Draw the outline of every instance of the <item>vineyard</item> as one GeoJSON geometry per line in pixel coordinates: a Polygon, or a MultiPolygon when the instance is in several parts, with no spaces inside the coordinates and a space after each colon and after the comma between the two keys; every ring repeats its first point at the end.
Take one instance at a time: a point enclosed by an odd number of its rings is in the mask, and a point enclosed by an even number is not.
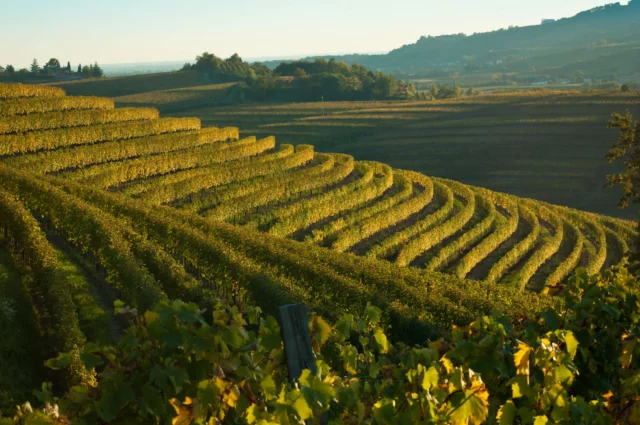
{"type": "MultiPolygon", "coordinates": [[[[59,87],[0,85],[0,242],[0,336],[2,340],[0,372],[10,378],[0,383],[0,396],[21,398],[20,390],[42,380],[41,360],[80,344],[87,339],[107,341],[120,333],[121,326],[109,311],[115,298],[134,308],[144,311],[162,299],[180,298],[210,308],[220,299],[257,304],[269,314],[285,303],[302,302],[332,321],[344,313],[362,311],[369,302],[383,308],[394,339],[415,342],[439,335],[453,324],[466,324],[497,309],[512,317],[529,314],[553,302],[541,289],[565,279],[578,266],[595,273],[620,262],[636,232],[633,223],[471,186],[337,153],[318,153],[308,144],[278,144],[275,138],[246,136],[235,127],[203,128],[196,118],[161,118],[154,108],[115,108],[113,101],[92,97],[67,97],[59,87]]],[[[73,380],[84,371],[72,370],[65,379],[73,380]]]]}

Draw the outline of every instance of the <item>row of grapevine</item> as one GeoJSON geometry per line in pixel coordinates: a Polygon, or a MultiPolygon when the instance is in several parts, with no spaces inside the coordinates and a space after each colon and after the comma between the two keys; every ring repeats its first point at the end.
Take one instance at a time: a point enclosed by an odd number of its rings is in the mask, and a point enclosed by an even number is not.
{"type": "Polygon", "coordinates": [[[95,187],[106,188],[137,179],[174,172],[179,170],[215,164],[260,154],[275,147],[275,139],[267,138],[255,142],[255,137],[250,137],[231,144],[217,144],[207,145],[193,150],[173,152],[159,155],[148,156],[121,162],[115,162],[96,166],[97,170],[92,167],[73,173],[67,177],[73,180],[89,184],[95,187]]]}
{"type": "Polygon", "coordinates": [[[465,278],[473,268],[494,251],[516,231],[519,221],[518,205],[510,199],[503,195],[489,193],[488,191],[482,190],[481,192],[485,196],[489,197],[496,203],[506,210],[508,217],[506,221],[502,220],[498,221],[493,232],[484,239],[462,258],[456,266],[453,272],[458,278],[465,278]]]}
{"type": "Polygon", "coordinates": [[[9,165],[36,173],[46,173],[57,172],[73,168],[80,168],[112,161],[189,149],[215,142],[238,139],[238,128],[218,128],[212,127],[199,130],[168,133],[119,141],[107,142],[94,145],[83,145],[60,149],[53,151],[44,151],[28,155],[24,155],[7,158],[4,162],[9,165]]]}
{"type": "Polygon", "coordinates": [[[241,160],[226,162],[217,166],[209,167],[206,174],[196,176],[177,182],[160,186],[152,190],[142,193],[138,198],[153,204],[160,204],[169,203],[208,189],[232,183],[301,167],[311,161],[314,155],[313,148],[307,145],[310,149],[299,150],[296,154],[283,157],[277,152],[270,154],[251,157],[247,160],[241,160]]]}
{"type": "Polygon", "coordinates": [[[585,268],[586,268],[589,275],[596,274],[601,270],[605,263],[607,255],[607,243],[605,231],[597,221],[584,217],[577,217],[581,224],[582,225],[581,230],[586,232],[585,237],[591,236],[592,240],[589,241],[594,244],[595,252],[591,258],[589,258],[588,263],[585,268]]]}
{"type": "MultiPolygon", "coordinates": [[[[40,342],[50,355],[54,355],[61,351],[70,350],[84,343],[85,339],[79,325],[78,315],[72,298],[73,294],[57,261],[56,255],[43,234],[35,218],[13,194],[0,190],[0,224],[3,228],[5,239],[13,246],[15,255],[24,266],[32,280],[31,282],[24,281],[28,288],[35,307],[40,330],[44,339],[40,342]]],[[[77,381],[82,376],[76,376],[71,378],[77,381]]]]}
{"type": "MultiPolygon", "coordinates": [[[[563,281],[579,264],[583,252],[583,248],[585,239],[584,236],[577,226],[569,220],[565,220],[564,223],[566,229],[570,230],[574,242],[572,250],[564,261],[563,261],[556,267],[552,273],[548,275],[545,281],[545,286],[550,286],[563,281]]],[[[565,239],[568,233],[565,229],[564,234],[565,239]]]]}
{"type": "Polygon", "coordinates": [[[0,156],[4,156],[28,153],[43,150],[50,150],[70,146],[128,139],[166,133],[191,130],[197,130],[201,128],[201,121],[196,118],[159,118],[161,119],[108,124],[84,127],[75,127],[49,130],[20,134],[0,135],[0,156]]]}
{"type": "Polygon", "coordinates": [[[553,234],[549,237],[545,238],[537,249],[517,272],[514,284],[519,289],[524,290],[532,277],[545,262],[558,252],[564,238],[564,222],[558,215],[553,213],[548,209],[542,206],[536,206],[529,202],[530,207],[534,209],[538,217],[550,224],[553,229],[553,234]]]}
{"type": "Polygon", "coordinates": [[[411,178],[412,183],[418,185],[421,189],[421,191],[409,199],[367,219],[360,220],[353,225],[340,232],[331,246],[334,250],[345,251],[359,242],[386,228],[394,225],[425,208],[431,202],[433,195],[433,183],[428,177],[418,174],[413,174],[411,178]]]}
{"type": "Polygon", "coordinates": [[[179,158],[185,155],[189,155],[196,151],[206,154],[215,153],[234,147],[249,145],[254,144],[257,140],[254,135],[253,136],[233,141],[229,140],[225,143],[206,144],[198,146],[198,149],[188,149],[168,152],[163,154],[153,155],[147,155],[130,159],[128,158],[118,161],[113,161],[103,164],[98,164],[86,168],[68,171],[61,174],[62,177],[77,181],[87,180],[92,178],[110,173],[111,171],[118,172],[117,170],[126,169],[130,163],[141,164],[151,163],[151,165],[161,157],[165,156],[169,158],[179,158]]]}
{"type": "MultiPolygon", "coordinates": [[[[283,177],[289,175],[288,171],[284,171],[261,177],[247,181],[233,183],[222,188],[216,188],[213,190],[207,190],[190,199],[189,202],[184,202],[176,204],[179,208],[196,213],[206,211],[227,200],[242,196],[249,193],[261,190],[264,186],[274,182],[283,177]]],[[[293,145],[283,144],[278,152],[282,152],[282,157],[292,155],[294,151],[299,152],[304,149],[308,149],[311,145],[299,145],[294,148],[293,145]]],[[[314,159],[318,154],[314,153],[314,159]]]]}
{"type": "MultiPolygon", "coordinates": [[[[121,190],[120,192],[129,196],[138,197],[142,196],[146,193],[161,190],[167,185],[173,185],[185,181],[200,177],[205,177],[220,168],[224,164],[215,164],[207,166],[187,169],[179,171],[175,173],[159,176],[135,182],[121,190]]],[[[277,151],[256,157],[252,157],[242,158],[229,163],[231,165],[235,167],[251,164],[258,164],[273,161],[281,160],[287,158],[296,161],[296,159],[292,158],[296,150],[293,145],[285,144],[281,144],[277,151]]],[[[303,152],[310,145],[300,145],[298,148],[297,158],[310,154],[303,152]]]]}
{"type": "Polygon", "coordinates": [[[153,108],[120,108],[108,110],[80,110],[42,113],[24,116],[20,116],[0,117],[0,134],[8,134],[32,132],[36,131],[63,128],[88,126],[121,122],[150,120],[159,118],[159,113],[157,109],[153,108]]]}
{"type": "Polygon", "coordinates": [[[540,224],[538,218],[532,209],[528,208],[524,203],[520,203],[518,211],[521,219],[525,221],[530,229],[526,237],[518,242],[496,262],[492,266],[485,279],[490,282],[497,282],[533,248],[538,240],[540,232],[540,224]]]}
{"type": "Polygon", "coordinates": [[[137,308],[148,308],[163,297],[163,293],[155,280],[132,252],[132,244],[128,242],[122,233],[123,226],[105,213],[80,201],[41,181],[35,179],[29,175],[0,165],[0,178],[4,187],[14,193],[18,193],[28,209],[47,220],[57,230],[64,233],[68,241],[77,246],[84,252],[90,253],[105,270],[107,282],[119,291],[124,301],[137,308]]]}
{"type": "Polygon", "coordinates": [[[453,192],[450,187],[438,180],[434,180],[434,194],[444,203],[434,212],[419,220],[412,225],[394,233],[370,249],[366,255],[373,258],[387,258],[397,251],[401,245],[414,236],[429,229],[445,220],[450,215],[454,208],[455,202],[455,197],[453,192]]]}
{"type": "MultiPolygon", "coordinates": [[[[399,190],[391,196],[387,196],[370,206],[356,210],[344,216],[337,218],[321,228],[312,230],[312,233],[308,239],[318,242],[323,241],[345,228],[382,212],[407,199],[414,194],[414,190],[413,183],[410,177],[414,172],[399,170],[394,170],[393,173],[394,182],[393,187],[399,190]]],[[[431,190],[433,193],[433,186],[431,181],[431,190]]]]}
{"type": "Polygon", "coordinates": [[[50,98],[51,97],[64,97],[65,93],[63,89],[48,86],[38,85],[12,84],[0,83],[0,100],[7,99],[30,97],[50,98]]]}
{"type": "Polygon", "coordinates": [[[476,192],[476,204],[486,212],[486,216],[478,223],[468,231],[464,233],[458,238],[440,249],[436,255],[429,260],[425,267],[428,271],[433,271],[447,268],[456,258],[460,256],[488,234],[493,229],[498,213],[494,204],[491,199],[476,192]]]}
{"type": "Polygon", "coordinates": [[[395,261],[398,266],[408,266],[415,259],[435,246],[460,230],[470,221],[474,214],[475,210],[475,193],[468,187],[457,182],[447,181],[454,193],[464,198],[465,204],[460,211],[441,224],[433,228],[411,240],[401,248],[395,261]]]}
{"type": "Polygon", "coordinates": [[[257,297],[259,305],[267,307],[282,302],[282,292],[292,294],[333,318],[335,311],[332,306],[344,307],[348,311],[357,311],[369,299],[388,307],[396,324],[395,331],[420,338],[426,324],[457,323],[464,318],[475,317],[480,310],[488,313],[499,305],[516,315],[548,301],[525,293],[516,305],[510,301],[513,293],[506,288],[495,287],[495,300],[487,300],[485,291],[443,275],[430,282],[437,287],[433,292],[424,286],[424,277],[409,270],[397,269],[387,263],[346,256],[309,245],[294,244],[284,239],[265,237],[251,230],[204,221],[196,216],[161,207],[151,209],[108,193],[102,193],[76,186],[74,190],[81,192],[83,197],[115,215],[124,216],[136,229],[163,244],[175,255],[187,250],[199,267],[207,268],[214,263],[211,270],[212,276],[224,275],[228,281],[233,275],[257,297]],[[287,287],[273,276],[265,276],[266,264],[273,264],[274,268],[288,274],[299,285],[304,285],[303,290],[287,287]],[[243,261],[243,267],[234,270],[228,262],[232,255],[236,261],[243,261]],[[262,278],[247,274],[260,264],[262,278]],[[367,282],[369,289],[340,275],[367,282]],[[214,246],[227,241],[227,247],[221,246],[213,253],[214,246]],[[269,291],[267,296],[260,297],[260,291],[269,291]],[[454,303],[446,296],[459,297],[454,303]],[[236,249],[242,250],[248,257],[243,257],[236,249]],[[409,308],[402,307],[404,301],[409,308]],[[465,305],[473,310],[466,310],[465,305]]]}
{"type": "MultiPolygon", "coordinates": [[[[222,204],[205,212],[204,216],[217,220],[226,220],[232,217],[242,216],[259,207],[264,206],[275,200],[285,202],[293,196],[330,186],[341,181],[353,172],[354,166],[353,158],[349,156],[338,156],[338,162],[333,155],[317,154],[318,165],[294,172],[273,180],[262,181],[252,185],[240,186],[232,192],[244,194],[228,200],[222,204]],[[250,193],[244,193],[240,190],[248,186],[250,193]]],[[[231,195],[227,192],[226,196],[231,195]]]]}
{"type": "Polygon", "coordinates": [[[87,110],[93,109],[96,110],[109,110],[114,109],[115,105],[113,100],[107,98],[89,97],[77,96],[79,97],[61,97],[45,98],[41,97],[23,98],[16,98],[7,100],[0,102],[0,117],[34,114],[58,111],[87,110]]]}
{"type": "Polygon", "coordinates": [[[307,227],[323,219],[334,216],[381,196],[393,183],[393,172],[389,166],[378,163],[366,163],[365,168],[361,169],[362,177],[354,182],[345,186],[331,190],[311,199],[299,201],[288,206],[270,211],[268,222],[272,222],[272,216],[275,222],[268,230],[273,235],[285,236],[307,227]]]}

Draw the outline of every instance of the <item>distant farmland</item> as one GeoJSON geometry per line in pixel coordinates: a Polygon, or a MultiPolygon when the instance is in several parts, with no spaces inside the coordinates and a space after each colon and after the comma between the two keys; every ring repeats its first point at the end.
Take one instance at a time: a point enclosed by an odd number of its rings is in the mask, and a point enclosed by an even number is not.
{"type": "Polygon", "coordinates": [[[606,127],[612,112],[628,109],[640,116],[640,94],[555,92],[536,91],[528,93],[470,97],[453,100],[428,102],[324,102],[324,117],[321,103],[275,104],[243,104],[221,108],[197,109],[171,114],[177,116],[199,116],[205,125],[236,125],[243,131],[260,136],[274,134],[281,143],[310,143],[323,152],[343,152],[362,159],[380,161],[399,168],[408,169],[512,194],[534,198],[594,212],[634,219],[636,215],[632,210],[620,211],[615,206],[620,192],[614,189],[604,189],[605,175],[617,169],[606,163],[604,156],[618,134],[606,127]]]}

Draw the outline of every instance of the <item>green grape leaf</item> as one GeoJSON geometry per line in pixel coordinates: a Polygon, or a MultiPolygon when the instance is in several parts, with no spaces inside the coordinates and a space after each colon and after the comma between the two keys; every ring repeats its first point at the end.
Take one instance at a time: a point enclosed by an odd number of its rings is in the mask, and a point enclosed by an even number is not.
{"type": "Polygon", "coordinates": [[[565,336],[565,341],[567,349],[567,351],[570,355],[571,359],[575,357],[579,343],[572,332],[570,331],[566,331],[565,336]]]}
{"type": "Polygon", "coordinates": [[[382,329],[376,329],[374,333],[374,337],[382,353],[386,353],[388,351],[389,347],[387,338],[382,329]]]}
{"type": "Polygon", "coordinates": [[[512,425],[516,417],[517,409],[515,405],[512,400],[508,400],[503,406],[501,406],[497,413],[498,425],[512,425]]]}
{"type": "Polygon", "coordinates": [[[381,309],[375,306],[371,305],[367,305],[365,312],[366,315],[370,322],[374,325],[378,324],[381,318],[382,313],[381,309]]]}

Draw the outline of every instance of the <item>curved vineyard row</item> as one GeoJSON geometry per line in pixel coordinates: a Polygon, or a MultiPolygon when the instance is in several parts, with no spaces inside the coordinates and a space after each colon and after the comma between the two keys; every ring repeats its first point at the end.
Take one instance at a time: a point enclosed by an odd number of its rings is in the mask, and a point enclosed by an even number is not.
{"type": "MultiPolygon", "coordinates": [[[[65,97],[59,89],[0,84],[0,176],[3,209],[24,207],[21,213],[67,249],[86,259],[101,275],[106,285],[133,307],[144,308],[158,299],[180,297],[205,305],[220,297],[242,300],[248,297],[269,310],[284,302],[302,301],[331,318],[335,310],[356,311],[371,301],[386,308],[398,334],[410,335],[417,326],[430,336],[440,327],[473,319],[478,313],[499,309],[513,315],[548,302],[548,298],[527,293],[561,281],[579,265],[593,273],[620,260],[637,231],[628,222],[510,196],[372,162],[362,162],[344,154],[316,153],[311,145],[277,145],[275,138],[241,137],[237,128],[201,128],[200,119],[159,117],[154,109],[114,109],[110,99],[65,97]]],[[[37,263],[25,252],[26,262],[37,263]]],[[[6,212],[0,222],[9,220],[6,212]]]]}

